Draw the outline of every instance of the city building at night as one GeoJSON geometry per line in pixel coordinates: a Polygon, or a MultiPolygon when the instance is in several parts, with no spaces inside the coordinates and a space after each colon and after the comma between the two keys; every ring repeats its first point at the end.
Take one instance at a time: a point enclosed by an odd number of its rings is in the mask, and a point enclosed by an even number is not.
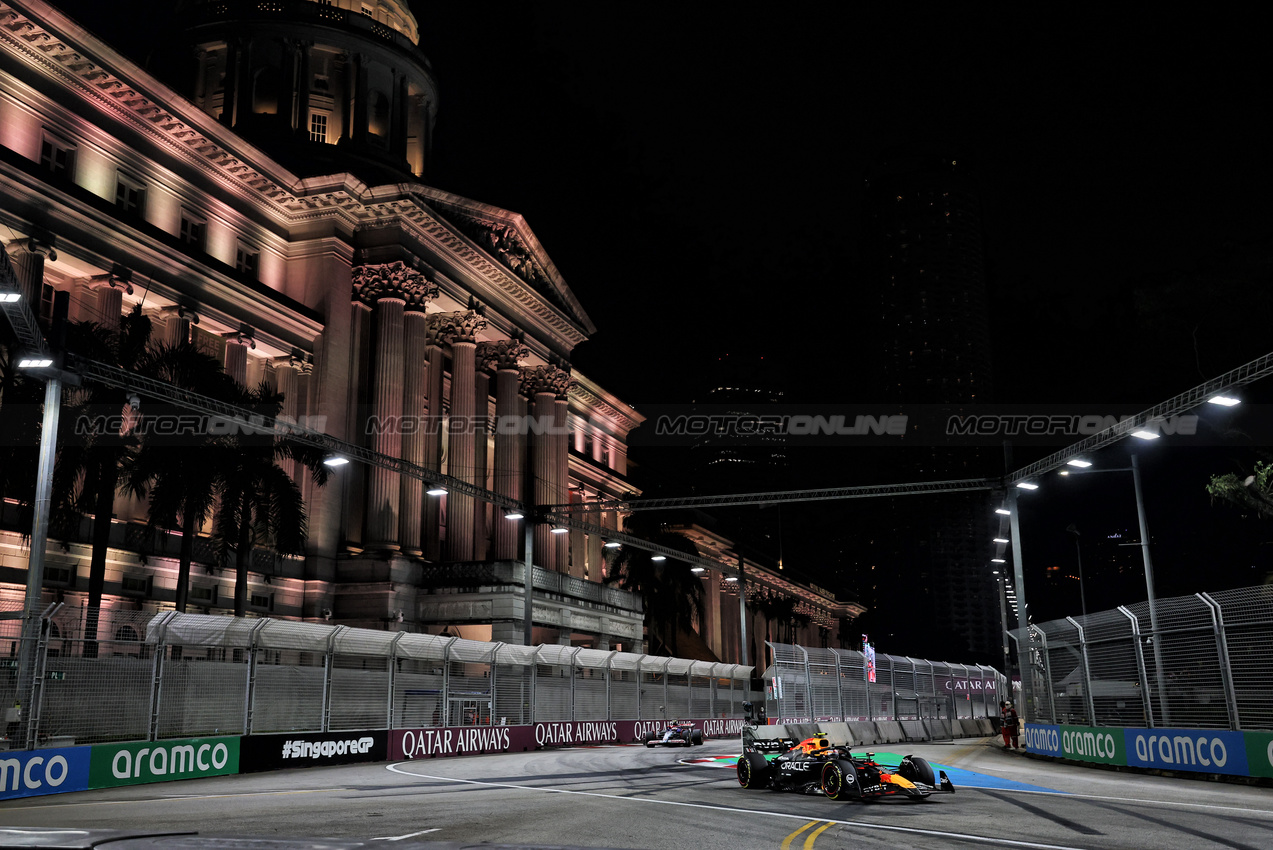
{"type": "MultiPolygon", "coordinates": [[[[572,351],[596,328],[522,215],[442,191],[425,182],[440,97],[432,68],[418,46],[418,24],[405,2],[188,2],[153,74],[44,0],[1,0],[0,13],[0,227],[23,300],[48,328],[55,292],[69,293],[69,319],[115,328],[134,311],[151,318],[155,342],[197,344],[243,386],[267,385],[284,395],[283,414],[337,438],[536,507],[639,496],[627,475],[627,435],[644,420],[638,411],[569,365],[572,351]],[[552,426],[515,432],[492,424],[529,420],[552,426]]],[[[423,481],[351,462],[318,487],[301,467],[290,468],[308,506],[308,539],[303,557],[254,551],[248,583],[249,614],[374,628],[440,632],[477,640],[522,641],[522,523],[469,494],[429,495],[423,481]]],[[[603,535],[537,526],[534,535],[536,575],[533,642],[641,651],[644,639],[641,599],[604,583],[603,535]]],[[[146,501],[120,495],[115,502],[102,608],[143,612],[173,610],[177,581],[176,533],[149,525],[146,501]]],[[[67,604],[55,628],[71,636],[85,606],[90,534],[85,531],[48,546],[45,597],[67,604]]],[[[216,613],[233,611],[234,568],[219,562],[206,525],[196,544],[187,611],[216,613]]],[[[0,601],[21,604],[27,556],[19,499],[6,498],[0,525],[0,601]]],[[[737,660],[724,616],[708,623],[707,643],[721,660],[737,660]]],[[[623,520],[614,510],[591,514],[602,529],[619,529],[623,520]]],[[[137,639],[134,633],[98,634],[101,639],[137,639]]]]}

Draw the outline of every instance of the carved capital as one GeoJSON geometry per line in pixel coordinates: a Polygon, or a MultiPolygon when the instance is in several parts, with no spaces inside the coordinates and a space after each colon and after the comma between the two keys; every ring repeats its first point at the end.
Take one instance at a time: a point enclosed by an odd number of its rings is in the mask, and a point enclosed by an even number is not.
{"type": "Polygon", "coordinates": [[[90,286],[95,289],[104,288],[119,288],[129,295],[133,294],[131,283],[132,271],[120,264],[115,264],[110,273],[102,275],[96,275],[90,278],[90,286]]]}
{"type": "Polygon", "coordinates": [[[254,350],[256,347],[254,336],[255,332],[253,328],[246,324],[241,324],[240,330],[222,334],[222,337],[226,340],[227,344],[239,344],[254,350]]]}
{"type": "Polygon", "coordinates": [[[486,321],[476,310],[468,310],[446,313],[435,313],[428,316],[429,343],[443,346],[463,342],[476,343],[476,333],[488,326],[486,321]]]}
{"type": "Polygon", "coordinates": [[[54,248],[54,239],[50,236],[31,236],[25,242],[25,247],[28,252],[32,253],[41,254],[51,261],[57,261],[57,254],[54,248]]]}
{"type": "Polygon", "coordinates": [[[544,393],[552,393],[559,399],[565,399],[569,391],[575,384],[568,372],[554,365],[541,365],[531,368],[522,368],[521,373],[521,382],[523,394],[530,398],[537,394],[544,393]]]}
{"type": "Polygon", "coordinates": [[[381,298],[395,298],[404,301],[406,311],[425,312],[428,301],[436,297],[439,291],[438,286],[427,279],[423,273],[412,268],[400,261],[388,264],[356,266],[352,269],[355,298],[368,306],[374,306],[381,298]]]}
{"type": "Polygon", "coordinates": [[[529,348],[517,339],[482,342],[478,344],[476,354],[477,368],[492,373],[502,370],[518,370],[522,360],[529,356],[529,348]]]}

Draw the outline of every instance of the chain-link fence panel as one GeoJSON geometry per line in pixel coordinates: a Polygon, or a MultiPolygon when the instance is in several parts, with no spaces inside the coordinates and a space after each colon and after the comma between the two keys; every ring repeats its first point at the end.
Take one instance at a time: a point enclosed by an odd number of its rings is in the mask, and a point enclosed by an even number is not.
{"type": "Polygon", "coordinates": [[[1229,720],[1212,611],[1200,598],[1190,596],[1159,600],[1155,607],[1158,631],[1153,630],[1148,602],[1127,607],[1137,617],[1142,634],[1147,636],[1142,648],[1149,683],[1155,698],[1153,704],[1155,725],[1200,728],[1228,728],[1229,720]]]}
{"type": "Polygon", "coordinates": [[[323,703],[326,673],[323,655],[310,652],[294,653],[290,663],[279,663],[278,659],[289,653],[279,650],[262,652],[256,668],[256,679],[253,694],[253,733],[322,731],[323,703]]]}
{"type": "Polygon", "coordinates": [[[332,666],[329,687],[329,729],[333,731],[375,729],[387,728],[389,721],[389,667],[391,659],[384,657],[374,657],[342,654],[332,656],[332,666]]]}
{"type": "Polygon", "coordinates": [[[1051,674],[1050,691],[1059,723],[1085,725],[1089,723],[1087,708],[1087,672],[1083,660],[1079,629],[1069,621],[1061,620],[1042,624],[1040,628],[1047,636],[1047,668],[1051,674]]]}
{"type": "Polygon", "coordinates": [[[640,701],[639,708],[641,720],[664,720],[666,707],[666,687],[667,677],[665,672],[658,672],[646,670],[641,673],[640,701]]]}
{"type": "Polygon", "coordinates": [[[416,728],[443,725],[445,715],[443,686],[445,678],[442,659],[402,657],[398,656],[395,660],[393,707],[394,716],[393,723],[394,728],[416,728]]]}
{"type": "Polygon", "coordinates": [[[244,733],[249,664],[247,656],[240,652],[236,661],[234,651],[227,653],[222,648],[180,647],[154,647],[161,654],[156,735],[160,738],[177,738],[244,733]]]}
{"type": "Polygon", "coordinates": [[[1242,730],[1273,730],[1273,668],[1268,661],[1273,655],[1273,584],[1219,592],[1209,594],[1219,606],[1235,700],[1235,714],[1242,730]]]}

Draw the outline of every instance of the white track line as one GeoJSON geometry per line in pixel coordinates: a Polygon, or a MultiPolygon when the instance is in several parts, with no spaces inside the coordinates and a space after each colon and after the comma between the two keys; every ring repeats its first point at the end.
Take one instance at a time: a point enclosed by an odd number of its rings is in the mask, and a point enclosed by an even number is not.
{"type": "MultiPolygon", "coordinates": [[[[810,816],[759,811],[731,807],[644,798],[636,798],[617,795],[462,779],[432,775],[416,774],[398,769],[398,765],[390,764],[385,769],[405,776],[480,786],[506,788],[518,790],[595,797],[610,800],[622,800],[639,803],[697,808],[739,814],[808,821],[810,816]]],[[[1068,845],[1057,845],[977,835],[823,818],[817,820],[865,830],[875,830],[954,839],[1038,850],[1086,850],[1068,845]]]]}
{"type": "Polygon", "coordinates": [[[432,828],[404,835],[391,837],[377,837],[370,840],[398,841],[429,833],[440,831],[440,828],[432,828]]]}

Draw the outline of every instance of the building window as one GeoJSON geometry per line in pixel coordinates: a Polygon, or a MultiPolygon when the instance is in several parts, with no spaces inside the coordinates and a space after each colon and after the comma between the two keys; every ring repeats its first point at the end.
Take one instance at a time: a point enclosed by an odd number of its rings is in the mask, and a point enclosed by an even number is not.
{"type": "Polygon", "coordinates": [[[152,584],[152,580],[150,576],[124,575],[121,578],[121,591],[124,595],[135,596],[145,596],[149,595],[152,584]]]}
{"type": "Polygon", "coordinates": [[[75,146],[49,136],[45,135],[41,147],[40,163],[45,169],[54,174],[72,178],[74,170],[75,146]]]}
{"type": "Polygon", "coordinates": [[[328,140],[328,116],[321,113],[315,112],[311,114],[310,131],[310,141],[326,143],[328,140]]]}
{"type": "Polygon", "coordinates": [[[183,245],[202,251],[205,247],[206,221],[184,211],[181,216],[180,233],[180,240],[183,245]]]}
{"type": "Polygon", "coordinates": [[[264,593],[253,593],[250,597],[250,606],[255,609],[270,612],[274,611],[274,596],[272,593],[268,594],[264,593]]]}
{"type": "Polygon", "coordinates": [[[141,640],[137,631],[132,625],[120,625],[116,631],[114,637],[115,641],[130,641],[135,642],[141,640]]]}
{"type": "Polygon", "coordinates": [[[46,584],[59,585],[57,586],[69,587],[74,585],[75,577],[75,573],[71,568],[65,567],[46,566],[45,571],[44,580],[46,584]]]}
{"type": "Polygon", "coordinates": [[[117,178],[116,194],[115,203],[123,213],[133,215],[140,215],[144,212],[145,188],[140,182],[121,174],[117,178]]]}
{"type": "Polygon", "coordinates": [[[217,601],[217,585],[208,586],[192,585],[189,589],[189,599],[191,603],[204,606],[215,605],[217,601]]]}
{"type": "Polygon", "coordinates": [[[260,252],[255,250],[249,246],[240,243],[236,250],[235,269],[241,273],[249,275],[255,279],[257,275],[259,267],[260,252]]]}

